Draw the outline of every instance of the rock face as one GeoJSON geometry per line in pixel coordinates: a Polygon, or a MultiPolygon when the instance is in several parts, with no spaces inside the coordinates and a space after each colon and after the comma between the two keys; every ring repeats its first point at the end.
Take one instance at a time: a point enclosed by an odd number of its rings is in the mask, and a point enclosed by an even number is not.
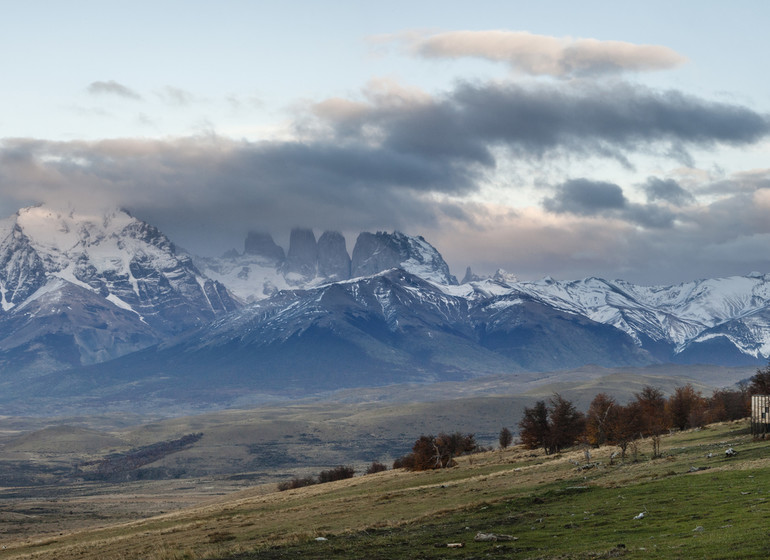
{"type": "Polygon", "coordinates": [[[318,274],[329,281],[335,281],[350,279],[351,261],[347,251],[345,239],[341,233],[334,231],[325,231],[318,240],[318,274]]]}
{"type": "Polygon", "coordinates": [[[472,267],[468,266],[462,280],[461,279],[460,284],[466,284],[475,281],[479,281],[483,280],[483,278],[473,273],[471,268],[472,267]]]}
{"type": "Polygon", "coordinates": [[[372,275],[394,268],[400,268],[431,282],[449,285],[457,284],[455,277],[450,274],[448,265],[437,250],[421,237],[413,237],[397,232],[360,233],[351,258],[348,253],[344,236],[337,231],[326,231],[316,240],[312,229],[294,228],[291,233],[288,254],[283,258],[283,249],[275,243],[269,234],[251,232],[247,238],[243,255],[234,250],[218,258],[199,258],[196,262],[205,275],[223,284],[244,303],[265,299],[284,289],[311,288],[325,283],[372,275]]]}
{"type": "Polygon", "coordinates": [[[421,237],[411,237],[399,232],[390,233],[380,231],[375,234],[364,232],[359,235],[353,251],[351,266],[351,277],[369,276],[393,268],[401,268],[424,279],[447,285],[453,285],[458,284],[456,278],[450,274],[448,266],[438,251],[421,237]]]}
{"type": "Polygon", "coordinates": [[[294,281],[308,281],[314,278],[317,272],[318,256],[318,248],[314,233],[311,229],[299,228],[295,228],[291,230],[289,248],[285,265],[286,269],[287,280],[294,281]],[[299,278],[290,276],[296,274],[299,278]]]}
{"type": "Polygon", "coordinates": [[[283,262],[286,257],[283,248],[276,244],[269,233],[252,231],[248,233],[247,237],[245,241],[244,250],[245,254],[261,256],[275,261],[279,263],[283,262]]]}

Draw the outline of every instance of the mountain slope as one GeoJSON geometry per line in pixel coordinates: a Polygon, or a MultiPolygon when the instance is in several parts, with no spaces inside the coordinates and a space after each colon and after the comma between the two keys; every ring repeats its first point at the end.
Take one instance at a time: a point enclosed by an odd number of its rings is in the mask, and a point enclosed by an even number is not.
{"type": "Polygon", "coordinates": [[[46,387],[60,396],[107,391],[112,399],[130,399],[141,393],[146,398],[231,403],[238,395],[302,395],[348,387],[375,386],[406,382],[428,382],[464,379],[490,374],[553,369],[560,364],[642,365],[656,362],[626,334],[609,326],[552,308],[530,298],[503,297],[477,302],[446,294],[440,288],[402,270],[396,269],[379,274],[307,290],[285,291],[265,301],[252,304],[188,335],[110,362],[46,379],[46,387]]]}
{"type": "Polygon", "coordinates": [[[691,363],[700,359],[708,363],[731,365],[764,362],[770,355],[770,275],[752,274],[747,276],[701,280],[673,286],[638,286],[627,282],[590,278],[578,281],[560,282],[549,278],[536,282],[504,282],[489,280],[474,281],[455,288],[444,288],[450,293],[477,300],[493,296],[506,295],[531,298],[555,309],[583,316],[593,321],[611,326],[631,336],[639,347],[645,349],[662,361],[691,363]],[[701,355],[697,347],[708,345],[711,349],[701,355]]]}

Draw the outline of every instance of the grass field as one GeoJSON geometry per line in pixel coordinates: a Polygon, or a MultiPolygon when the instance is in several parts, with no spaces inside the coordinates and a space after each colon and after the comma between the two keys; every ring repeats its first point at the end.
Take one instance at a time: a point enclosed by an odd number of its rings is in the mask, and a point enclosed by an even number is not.
{"type": "Polygon", "coordinates": [[[201,506],[134,522],[34,539],[3,542],[0,558],[85,559],[114,560],[132,558],[154,560],[313,558],[607,558],[767,558],[770,554],[770,445],[750,438],[745,421],[665,436],[662,447],[664,457],[650,460],[651,443],[641,442],[637,461],[609,462],[614,448],[594,449],[588,466],[582,449],[551,456],[518,448],[463,457],[456,468],[420,473],[393,471],[284,492],[267,492],[263,486],[222,497],[201,506]],[[508,535],[516,539],[476,542],[477,533],[508,535]],[[728,446],[739,452],[733,459],[724,455],[728,446]],[[449,543],[462,544],[463,548],[448,548],[449,543]]]}

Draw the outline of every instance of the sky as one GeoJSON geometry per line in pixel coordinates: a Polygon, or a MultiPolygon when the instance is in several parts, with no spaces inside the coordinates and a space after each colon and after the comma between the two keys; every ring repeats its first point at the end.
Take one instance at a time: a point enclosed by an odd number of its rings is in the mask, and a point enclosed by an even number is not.
{"type": "Polygon", "coordinates": [[[565,280],[596,276],[651,285],[770,271],[770,85],[765,58],[770,49],[770,4],[762,1],[713,2],[399,1],[104,1],[0,1],[0,214],[9,216],[21,207],[40,203],[82,211],[118,206],[162,229],[178,246],[200,255],[216,255],[243,245],[247,231],[267,231],[284,247],[293,226],[344,232],[350,252],[358,232],[385,230],[421,235],[437,247],[459,278],[470,265],[477,274],[490,274],[500,267],[526,281],[548,276],[565,280]]]}

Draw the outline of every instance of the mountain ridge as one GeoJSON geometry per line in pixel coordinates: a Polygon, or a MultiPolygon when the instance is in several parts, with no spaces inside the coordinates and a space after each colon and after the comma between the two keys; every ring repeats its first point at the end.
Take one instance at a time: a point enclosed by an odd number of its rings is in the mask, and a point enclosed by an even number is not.
{"type": "Polygon", "coordinates": [[[360,233],[350,256],[341,233],[326,231],[317,240],[312,230],[296,228],[286,252],[266,232],[250,232],[241,252],[233,251],[218,259],[199,259],[179,250],[160,230],[117,209],[100,216],[33,206],[0,223],[0,362],[9,396],[32,389],[23,385],[30,379],[46,380],[34,390],[72,396],[77,387],[103,395],[139,397],[141,388],[167,400],[182,394],[198,400],[215,391],[223,401],[237,391],[287,392],[293,394],[407,382],[431,382],[527,371],[548,371],[594,364],[605,367],[666,363],[732,365],[760,364],[770,356],[770,275],[760,274],[701,280],[670,286],[639,286],[626,281],[601,279],[520,281],[502,269],[487,279],[468,271],[459,285],[439,251],[424,239],[397,232],[360,233]],[[56,377],[72,381],[73,390],[64,389],[56,377]]]}

